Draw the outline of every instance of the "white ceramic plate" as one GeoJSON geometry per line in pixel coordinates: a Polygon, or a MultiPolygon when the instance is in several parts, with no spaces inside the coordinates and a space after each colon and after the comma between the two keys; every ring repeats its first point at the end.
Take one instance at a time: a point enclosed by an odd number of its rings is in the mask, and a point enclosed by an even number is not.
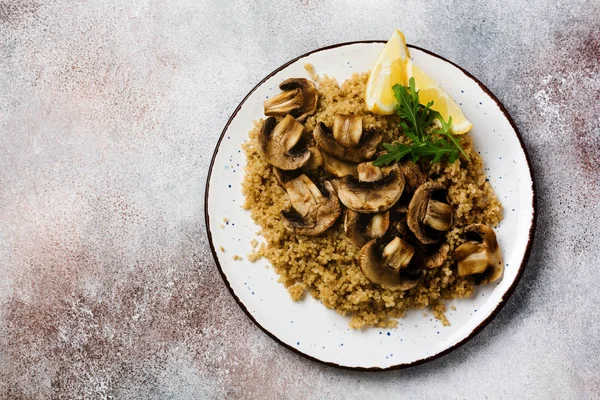
{"type": "Polygon", "coordinates": [[[341,83],[355,72],[367,71],[373,64],[385,42],[373,41],[340,44],[316,50],[292,60],[270,74],[249,93],[234,112],[224,129],[214,154],[208,177],[205,201],[205,216],[210,245],[218,268],[227,286],[244,311],[260,328],[281,344],[312,359],[337,366],[356,369],[380,369],[399,368],[419,364],[448,353],[471,338],[494,317],[513,291],[521,275],[531,249],[535,220],[535,199],[533,179],[527,156],[517,129],[504,108],[488,89],[460,67],[430,52],[411,46],[411,55],[414,61],[458,102],[474,126],[471,133],[484,161],[487,175],[504,207],[504,219],[496,231],[505,262],[504,278],[497,284],[478,286],[473,298],[447,302],[450,327],[444,327],[430,315],[424,318],[422,310],[415,310],[399,321],[399,328],[389,330],[373,329],[359,331],[348,329],[348,319],[326,308],[310,296],[298,303],[291,302],[286,289],[276,281],[278,277],[265,259],[252,263],[244,257],[252,251],[250,243],[258,230],[248,212],[242,209],[243,199],[241,188],[246,160],[241,147],[254,120],[263,116],[263,100],[279,92],[278,83],[290,77],[308,77],[304,67],[304,63],[313,63],[317,74],[333,76],[341,83]],[[243,260],[233,261],[233,255],[243,256],[243,260]]]}

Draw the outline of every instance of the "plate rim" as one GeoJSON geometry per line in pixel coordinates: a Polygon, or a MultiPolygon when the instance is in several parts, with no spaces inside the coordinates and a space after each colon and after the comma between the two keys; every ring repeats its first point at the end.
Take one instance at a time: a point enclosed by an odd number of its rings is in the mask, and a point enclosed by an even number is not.
{"type": "Polygon", "coordinates": [[[476,83],[497,105],[514,130],[526,160],[528,170],[532,184],[532,222],[528,234],[528,240],[524,255],[516,276],[510,287],[503,294],[499,302],[490,314],[464,338],[453,345],[436,354],[407,363],[402,363],[384,367],[371,367],[349,366],[319,359],[289,345],[285,343],[258,322],[235,293],[221,267],[213,241],[210,225],[208,206],[211,176],[219,148],[231,123],[249,97],[271,77],[297,61],[312,54],[335,48],[360,44],[386,43],[386,40],[361,40],[338,43],[314,49],[292,59],[275,69],[258,82],[246,95],[234,110],[224,127],[216,144],[209,167],[206,180],[204,201],[205,227],[212,255],[220,275],[228,290],[242,310],[253,323],[278,344],[299,355],[322,364],[347,370],[373,372],[405,369],[426,363],[440,358],[454,351],[472,339],[486,327],[499,313],[504,307],[514,292],[522,276],[532,251],[537,219],[537,194],[532,163],[521,134],[515,123],[502,102],[477,78],[460,66],[444,57],[421,47],[409,44],[407,46],[418,50],[452,65],[457,68],[476,83]]]}

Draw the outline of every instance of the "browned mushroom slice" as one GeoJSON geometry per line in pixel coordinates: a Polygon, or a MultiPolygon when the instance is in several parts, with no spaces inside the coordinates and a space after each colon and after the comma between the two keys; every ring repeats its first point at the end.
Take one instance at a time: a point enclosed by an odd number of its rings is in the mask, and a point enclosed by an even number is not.
{"type": "Polygon", "coordinates": [[[383,258],[387,265],[396,270],[400,270],[408,267],[415,253],[414,247],[398,237],[395,238],[383,248],[383,258]]]}
{"type": "Polygon", "coordinates": [[[341,209],[338,199],[332,186],[329,181],[324,181],[325,192],[322,193],[312,181],[305,175],[300,175],[299,177],[290,181],[284,185],[290,199],[293,209],[282,212],[283,224],[285,228],[298,234],[305,235],[319,235],[333,225],[341,213],[341,209]]]}
{"type": "Polygon", "coordinates": [[[308,150],[310,153],[310,157],[308,161],[304,166],[299,169],[293,170],[282,170],[276,167],[273,167],[273,173],[278,183],[283,186],[289,181],[296,178],[302,174],[303,172],[315,170],[316,169],[323,165],[323,157],[321,151],[316,147],[309,147],[308,150]]]}
{"type": "Polygon", "coordinates": [[[267,99],[264,103],[264,112],[266,116],[282,117],[289,114],[296,118],[299,122],[303,122],[307,116],[312,115],[316,109],[318,98],[318,94],[315,85],[307,79],[301,78],[291,78],[282,82],[279,86],[283,92],[271,98],[267,99]]]}
{"type": "Polygon", "coordinates": [[[421,256],[424,262],[423,266],[430,269],[433,268],[437,268],[443,265],[446,260],[447,260],[450,247],[446,242],[440,246],[436,246],[435,248],[431,249],[426,249],[423,255],[421,256]]]}
{"type": "Polygon", "coordinates": [[[303,167],[309,160],[311,156],[311,152],[306,148],[298,150],[294,148],[301,139],[304,128],[304,126],[296,121],[291,115],[287,115],[281,122],[277,123],[275,117],[270,117],[265,120],[259,132],[259,143],[258,150],[262,157],[269,163],[274,166],[283,170],[293,170],[303,167]]]}
{"type": "Polygon", "coordinates": [[[399,167],[402,173],[404,174],[406,183],[405,188],[405,194],[412,195],[416,190],[416,189],[427,181],[427,177],[425,173],[421,170],[419,166],[410,160],[405,160],[399,163],[399,167]]]}
{"type": "MultiPolygon", "coordinates": [[[[389,212],[385,212],[373,214],[372,218],[367,224],[365,232],[367,236],[372,239],[375,238],[380,238],[384,236],[390,224],[390,219],[389,212]]],[[[365,215],[364,213],[360,215],[365,215]]]]}
{"type": "Polygon", "coordinates": [[[414,287],[419,283],[421,277],[420,273],[412,274],[405,273],[405,265],[409,265],[411,256],[410,251],[410,246],[398,238],[394,238],[381,252],[378,240],[373,240],[364,245],[361,249],[359,256],[359,264],[363,273],[369,281],[389,290],[408,290],[414,287]],[[390,261],[394,266],[390,266],[390,261]]]}
{"type": "Polygon", "coordinates": [[[340,183],[340,179],[335,179],[335,178],[330,180],[331,184],[335,191],[337,196],[337,194],[339,190],[340,183]]]}
{"type": "Polygon", "coordinates": [[[383,173],[381,168],[374,166],[372,162],[365,162],[357,165],[358,179],[364,182],[372,182],[377,181],[383,179],[383,173]]]}
{"type": "Polygon", "coordinates": [[[458,275],[461,276],[477,275],[480,284],[484,284],[496,281],[503,275],[503,262],[495,233],[491,228],[483,224],[473,224],[466,227],[465,231],[468,241],[455,249],[455,257],[458,261],[458,275]]]}
{"type": "Polygon", "coordinates": [[[362,116],[358,115],[354,115],[336,114],[334,118],[333,131],[333,135],[336,141],[343,146],[348,147],[356,147],[359,145],[362,134],[362,116]]]}
{"type": "Polygon", "coordinates": [[[273,167],[273,173],[279,185],[283,186],[288,182],[298,177],[302,173],[301,170],[294,170],[290,171],[282,170],[276,167],[273,167]]]}
{"type": "Polygon", "coordinates": [[[426,244],[432,244],[440,241],[445,231],[449,229],[452,224],[452,206],[449,205],[446,196],[446,187],[439,183],[431,181],[423,184],[417,188],[408,206],[407,221],[409,227],[421,243],[426,244]]]}
{"type": "Polygon", "coordinates": [[[355,211],[363,213],[371,213],[385,211],[394,205],[401,196],[404,186],[404,177],[396,165],[382,169],[384,178],[370,182],[363,182],[349,175],[341,179],[338,194],[340,201],[348,208],[355,211]]]}
{"type": "Polygon", "coordinates": [[[314,170],[322,166],[324,162],[324,158],[322,152],[316,147],[309,147],[308,150],[310,152],[310,156],[309,160],[302,168],[303,171],[309,171],[314,170]]]}
{"type": "Polygon", "coordinates": [[[296,89],[282,92],[268,99],[263,102],[264,108],[264,114],[267,116],[282,117],[300,109],[305,101],[301,89],[297,88],[296,89]]]}
{"type": "Polygon", "coordinates": [[[323,162],[323,166],[326,171],[339,178],[341,178],[347,175],[358,176],[357,168],[356,164],[340,160],[322,151],[323,162]]]}
{"type": "Polygon", "coordinates": [[[430,199],[427,205],[427,209],[423,223],[438,231],[446,231],[449,229],[452,222],[452,218],[453,208],[449,204],[431,199],[430,199]]]}
{"type": "Polygon", "coordinates": [[[424,245],[415,237],[408,227],[406,217],[404,217],[392,228],[388,230],[386,237],[389,238],[390,235],[399,237],[414,247],[415,251],[411,267],[418,269],[425,269],[437,268],[443,265],[446,260],[447,260],[450,247],[447,243],[424,245]]]}
{"type": "Polygon", "coordinates": [[[302,107],[298,110],[291,113],[299,122],[303,122],[307,117],[315,113],[317,107],[318,97],[318,93],[314,83],[304,78],[291,78],[282,82],[279,87],[285,91],[292,90],[298,88],[302,91],[304,101],[302,107]]]}
{"type": "Polygon", "coordinates": [[[347,210],[344,221],[344,229],[346,234],[352,243],[359,248],[360,248],[367,242],[373,239],[377,239],[383,237],[388,230],[390,222],[389,217],[389,212],[378,213],[374,214],[361,214],[351,210],[347,210]]]}
{"type": "Polygon", "coordinates": [[[313,132],[313,136],[318,146],[327,153],[341,160],[357,163],[370,159],[375,153],[376,149],[382,138],[381,134],[373,130],[368,131],[363,133],[359,142],[356,147],[345,146],[337,142],[330,129],[326,127],[324,123],[319,122],[313,132]]]}

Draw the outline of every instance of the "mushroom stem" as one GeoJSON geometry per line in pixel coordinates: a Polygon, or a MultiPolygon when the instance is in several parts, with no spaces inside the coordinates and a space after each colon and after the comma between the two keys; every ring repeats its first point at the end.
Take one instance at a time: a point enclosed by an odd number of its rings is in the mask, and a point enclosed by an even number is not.
{"type": "Polygon", "coordinates": [[[386,212],[378,213],[374,214],[371,220],[367,225],[365,233],[366,233],[366,236],[372,239],[375,238],[380,238],[384,236],[389,227],[390,221],[389,213],[387,210],[386,212]]]}
{"type": "Polygon", "coordinates": [[[349,147],[358,147],[362,134],[362,116],[358,115],[354,115],[336,114],[334,119],[333,130],[333,135],[336,141],[340,143],[341,145],[349,147]]]}
{"type": "Polygon", "coordinates": [[[448,204],[431,199],[428,203],[425,217],[423,221],[424,224],[438,231],[447,231],[450,227],[452,223],[452,216],[453,208],[448,204]]]}
{"type": "Polygon", "coordinates": [[[326,171],[339,178],[341,178],[347,175],[358,176],[356,164],[340,160],[330,155],[325,152],[322,152],[323,162],[323,166],[326,171]]]}
{"type": "Polygon", "coordinates": [[[321,193],[311,180],[306,175],[302,175],[297,178],[290,181],[285,184],[285,188],[288,194],[292,206],[300,216],[304,217],[320,202],[323,197],[321,193]]]}
{"type": "Polygon", "coordinates": [[[486,271],[491,260],[491,256],[486,245],[475,242],[466,242],[457,248],[455,251],[456,256],[458,260],[458,275],[462,277],[471,275],[484,273],[486,271]]]}
{"type": "Polygon", "coordinates": [[[468,238],[474,238],[474,240],[470,240],[455,249],[455,257],[458,261],[458,272],[459,276],[476,275],[478,283],[484,284],[496,281],[503,275],[503,263],[495,232],[489,226],[482,224],[473,224],[465,227],[465,232],[468,238]]]}
{"type": "Polygon", "coordinates": [[[300,109],[304,101],[304,97],[300,88],[283,92],[273,97],[268,99],[263,102],[264,108],[264,115],[269,116],[280,117],[289,114],[294,111],[300,109]]]}
{"type": "Polygon", "coordinates": [[[383,248],[383,260],[387,265],[396,270],[400,270],[406,268],[410,263],[415,252],[414,248],[403,240],[396,236],[390,243],[383,248]]]}
{"type": "Polygon", "coordinates": [[[383,174],[382,169],[378,167],[373,165],[372,162],[365,162],[357,165],[358,179],[364,182],[372,182],[377,181],[383,179],[383,174]]]}

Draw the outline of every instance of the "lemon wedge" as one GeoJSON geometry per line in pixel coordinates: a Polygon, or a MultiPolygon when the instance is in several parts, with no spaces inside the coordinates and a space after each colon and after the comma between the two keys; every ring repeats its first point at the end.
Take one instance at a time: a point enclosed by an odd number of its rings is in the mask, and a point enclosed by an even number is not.
{"type": "Polygon", "coordinates": [[[409,59],[406,63],[406,79],[414,78],[415,82],[415,89],[419,91],[419,102],[424,105],[433,100],[432,109],[439,112],[446,122],[452,116],[452,124],[450,129],[453,134],[458,135],[464,134],[471,130],[473,125],[466,117],[455,101],[432,79],[409,59]]]}
{"type": "Polygon", "coordinates": [[[396,84],[407,85],[406,66],[406,62],[410,56],[403,33],[397,29],[392,35],[380,53],[377,60],[370,73],[366,87],[366,105],[368,110],[376,114],[387,115],[393,114],[397,103],[392,88],[396,84]]]}

